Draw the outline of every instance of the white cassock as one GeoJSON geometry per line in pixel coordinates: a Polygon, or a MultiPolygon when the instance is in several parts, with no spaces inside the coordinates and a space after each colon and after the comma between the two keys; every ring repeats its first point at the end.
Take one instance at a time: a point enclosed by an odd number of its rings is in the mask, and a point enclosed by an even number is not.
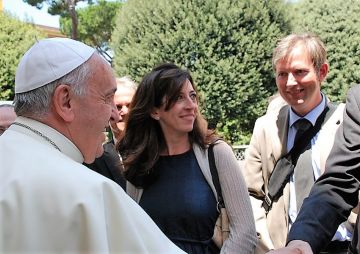
{"type": "Polygon", "coordinates": [[[20,125],[12,125],[0,138],[0,253],[124,253],[128,254],[143,253],[165,254],[172,253],[184,253],[169,240],[160,230],[151,219],[116,183],[98,174],[82,165],[83,156],[74,144],[64,136],[55,130],[39,122],[19,116],[16,121],[20,125]]]}

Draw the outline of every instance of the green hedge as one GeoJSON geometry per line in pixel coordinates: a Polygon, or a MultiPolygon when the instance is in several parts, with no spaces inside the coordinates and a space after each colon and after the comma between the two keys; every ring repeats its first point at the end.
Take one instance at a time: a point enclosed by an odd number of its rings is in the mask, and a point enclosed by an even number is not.
{"type": "Polygon", "coordinates": [[[0,51],[0,100],[13,100],[14,96],[15,76],[17,66],[22,56],[32,45],[36,40],[44,37],[39,30],[38,30],[33,26],[20,21],[8,14],[0,12],[0,40],[1,44],[0,51]]]}
{"type": "Polygon", "coordinates": [[[275,0],[269,1],[247,0],[240,1],[226,0],[221,1],[213,0],[128,0],[123,6],[117,18],[115,31],[113,32],[112,45],[115,54],[114,67],[119,76],[128,75],[139,82],[144,74],[157,64],[163,62],[170,61],[189,69],[192,73],[196,83],[205,98],[204,111],[207,118],[231,143],[246,143],[249,139],[256,118],[265,112],[267,104],[267,98],[276,91],[276,87],[271,65],[272,50],[278,38],[289,32],[289,26],[283,14],[284,2],[275,0]]]}
{"type": "Polygon", "coordinates": [[[295,31],[310,31],[319,35],[325,43],[327,48],[330,68],[326,81],[323,86],[324,92],[334,101],[344,101],[349,88],[356,84],[360,83],[360,6],[360,2],[356,0],[303,0],[294,5],[295,9],[294,13],[293,24],[295,31]]]}

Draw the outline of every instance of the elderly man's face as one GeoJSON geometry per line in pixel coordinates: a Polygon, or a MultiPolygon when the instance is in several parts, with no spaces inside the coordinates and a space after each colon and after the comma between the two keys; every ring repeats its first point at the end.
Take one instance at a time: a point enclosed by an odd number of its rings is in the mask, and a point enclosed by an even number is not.
{"type": "Polygon", "coordinates": [[[90,60],[93,62],[92,69],[92,75],[88,81],[87,88],[87,92],[85,96],[76,96],[74,106],[76,116],[74,120],[73,126],[76,126],[74,130],[75,135],[72,135],[74,142],[82,153],[84,157],[84,162],[91,163],[103,152],[102,144],[104,140],[104,129],[109,126],[109,121],[119,121],[117,111],[114,102],[114,96],[116,89],[116,81],[110,66],[106,63],[99,56],[95,56],[90,60]]]}
{"type": "Polygon", "coordinates": [[[133,88],[122,85],[117,85],[117,90],[115,94],[114,101],[117,108],[118,113],[119,117],[119,121],[117,122],[112,121],[111,124],[111,128],[116,138],[119,139],[121,132],[124,130],[125,126],[125,119],[129,112],[129,108],[133,95],[134,97],[135,91],[133,88]]]}
{"type": "Polygon", "coordinates": [[[2,106],[4,107],[0,107],[0,135],[2,135],[5,130],[15,121],[16,117],[16,115],[13,107],[7,107],[2,106]]]}

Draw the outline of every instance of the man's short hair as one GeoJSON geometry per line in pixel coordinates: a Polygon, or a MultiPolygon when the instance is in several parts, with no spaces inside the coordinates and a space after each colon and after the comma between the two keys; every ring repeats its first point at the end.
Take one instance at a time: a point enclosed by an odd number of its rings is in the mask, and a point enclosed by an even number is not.
{"type": "Polygon", "coordinates": [[[277,63],[281,60],[286,60],[291,52],[298,43],[302,43],[307,50],[312,62],[315,69],[318,74],[322,65],[327,62],[327,54],[326,49],[324,44],[318,36],[314,34],[310,33],[305,33],[303,34],[291,34],[283,38],[278,42],[276,47],[273,52],[272,62],[273,68],[275,71],[277,63]]]}

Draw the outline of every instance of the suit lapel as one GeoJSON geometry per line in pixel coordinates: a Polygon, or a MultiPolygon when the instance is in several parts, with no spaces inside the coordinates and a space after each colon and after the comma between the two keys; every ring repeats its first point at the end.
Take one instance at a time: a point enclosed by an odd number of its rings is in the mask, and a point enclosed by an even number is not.
{"type": "MultiPolygon", "coordinates": [[[[287,144],[288,134],[289,112],[289,107],[290,106],[286,105],[280,109],[276,123],[277,131],[278,132],[276,136],[278,139],[279,144],[280,142],[280,147],[277,147],[277,152],[280,153],[278,158],[275,159],[277,160],[283,155],[287,153],[287,144]]],[[[289,184],[287,184],[284,189],[283,192],[283,202],[284,206],[283,209],[285,210],[285,214],[288,214],[289,204],[290,195],[289,188],[289,184]]],[[[285,216],[286,224],[287,226],[288,224],[288,216],[285,216]]]]}
{"type": "Polygon", "coordinates": [[[287,105],[281,108],[279,112],[277,121],[276,122],[278,132],[278,136],[280,140],[281,146],[281,155],[286,154],[287,152],[287,140],[288,132],[289,112],[289,106],[287,105]]]}

